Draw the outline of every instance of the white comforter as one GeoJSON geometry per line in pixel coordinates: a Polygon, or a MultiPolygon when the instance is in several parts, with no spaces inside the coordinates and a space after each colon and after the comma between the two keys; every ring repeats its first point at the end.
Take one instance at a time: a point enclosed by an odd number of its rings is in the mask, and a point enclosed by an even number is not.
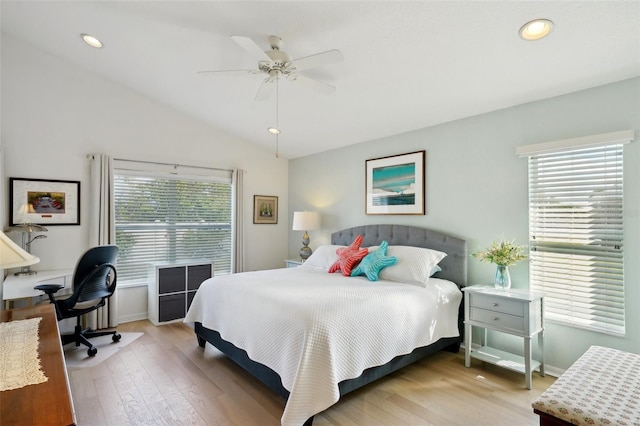
{"type": "Polygon", "coordinates": [[[459,336],[457,324],[458,308],[462,295],[454,283],[432,278],[426,288],[387,281],[370,282],[364,277],[345,277],[338,273],[333,274],[303,267],[251,272],[214,277],[204,282],[198,291],[184,321],[188,323],[201,322],[204,327],[218,331],[222,338],[245,350],[250,358],[271,368],[280,375],[283,385],[290,393],[281,421],[283,425],[301,425],[310,417],[333,405],[339,398],[338,382],[357,377],[367,368],[384,364],[398,355],[410,353],[413,349],[430,344],[443,337],[459,336]]]}

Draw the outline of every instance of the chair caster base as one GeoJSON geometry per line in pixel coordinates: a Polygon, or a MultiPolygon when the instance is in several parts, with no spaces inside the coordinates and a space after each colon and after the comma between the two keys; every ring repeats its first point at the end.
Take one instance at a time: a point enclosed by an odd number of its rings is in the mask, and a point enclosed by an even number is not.
{"type": "Polygon", "coordinates": [[[90,347],[87,351],[88,356],[93,357],[97,354],[98,351],[97,348],[93,347],[90,347]]]}

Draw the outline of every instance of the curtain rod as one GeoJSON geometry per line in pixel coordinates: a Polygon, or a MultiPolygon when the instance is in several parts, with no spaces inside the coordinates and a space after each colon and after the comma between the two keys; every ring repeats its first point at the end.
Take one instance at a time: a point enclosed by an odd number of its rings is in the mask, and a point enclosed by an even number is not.
{"type": "Polygon", "coordinates": [[[227,172],[232,171],[231,169],[215,168],[214,167],[196,166],[185,165],[174,163],[166,163],[149,161],[131,160],[127,159],[113,158],[114,161],[130,162],[135,163],[151,164],[154,165],[172,166],[175,168],[182,167],[200,169],[208,170],[223,171],[227,172]]]}

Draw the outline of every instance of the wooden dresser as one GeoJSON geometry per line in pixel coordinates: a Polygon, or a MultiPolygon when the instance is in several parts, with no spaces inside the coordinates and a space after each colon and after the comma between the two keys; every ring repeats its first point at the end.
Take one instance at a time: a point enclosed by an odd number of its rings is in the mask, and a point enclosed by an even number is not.
{"type": "Polygon", "coordinates": [[[1,311],[1,322],[41,317],[39,325],[39,341],[38,352],[43,372],[49,378],[46,382],[0,392],[0,419],[3,425],[75,425],[76,423],[65,363],[54,306],[49,304],[26,308],[1,311]]]}

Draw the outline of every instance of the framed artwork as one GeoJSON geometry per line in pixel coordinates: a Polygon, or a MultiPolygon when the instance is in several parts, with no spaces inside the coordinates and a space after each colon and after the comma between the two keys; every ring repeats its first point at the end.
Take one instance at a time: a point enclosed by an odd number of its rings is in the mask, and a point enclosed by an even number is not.
{"type": "Polygon", "coordinates": [[[425,150],[411,153],[366,160],[366,182],[365,186],[366,214],[370,215],[381,214],[416,215],[425,215],[425,150]]]}
{"type": "Polygon", "coordinates": [[[9,216],[10,226],[25,223],[33,223],[46,226],[63,225],[80,225],[80,181],[72,181],[17,178],[10,178],[9,195],[10,200],[9,205],[10,209],[9,216]]]}
{"type": "Polygon", "coordinates": [[[254,195],[254,213],[253,224],[277,224],[278,214],[278,197],[274,196],[254,195]]]}

